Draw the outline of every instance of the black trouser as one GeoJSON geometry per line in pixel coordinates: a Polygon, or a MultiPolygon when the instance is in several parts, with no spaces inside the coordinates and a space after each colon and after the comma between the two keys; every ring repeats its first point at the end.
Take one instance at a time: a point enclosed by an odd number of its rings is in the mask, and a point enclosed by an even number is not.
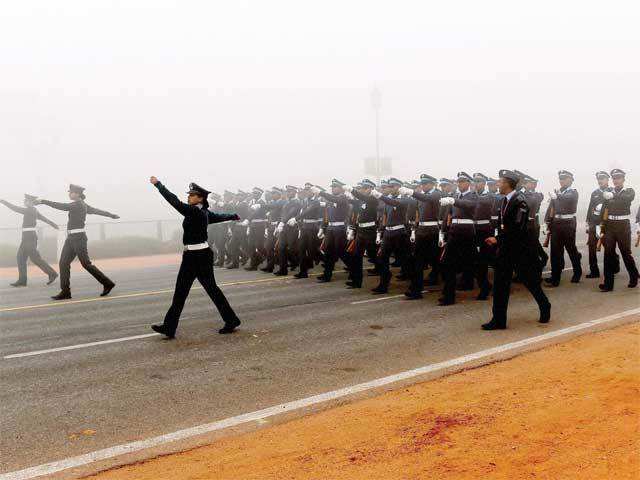
{"type": "Polygon", "coordinates": [[[597,256],[597,249],[598,239],[596,235],[596,224],[589,224],[587,240],[589,261],[590,273],[594,275],[600,275],[597,256]]]}
{"type": "Polygon", "coordinates": [[[463,275],[463,279],[468,278],[473,279],[474,269],[476,263],[477,251],[475,241],[474,229],[472,227],[458,232],[454,230],[450,232],[443,256],[442,266],[444,279],[443,298],[445,302],[452,303],[455,301],[456,275],[460,270],[463,275]]]}
{"type": "Polygon", "coordinates": [[[573,269],[573,277],[578,278],[582,277],[581,259],[581,255],[578,251],[576,245],[576,219],[554,219],[551,224],[551,239],[550,243],[551,257],[551,277],[554,282],[559,282],[565,265],[564,252],[566,250],[569,256],[573,269]]]}
{"type": "Polygon", "coordinates": [[[614,284],[614,276],[619,266],[619,261],[616,252],[616,244],[619,250],[631,281],[637,280],[639,275],[637,267],[631,251],[631,235],[630,222],[627,220],[610,220],[606,222],[603,242],[605,250],[604,257],[604,283],[607,288],[613,288],[614,284]]]}
{"type": "Polygon", "coordinates": [[[248,244],[248,254],[250,258],[250,267],[257,267],[265,258],[266,254],[264,246],[265,244],[265,236],[266,222],[252,222],[249,227],[248,244]]]}
{"type": "Polygon", "coordinates": [[[346,227],[327,227],[324,240],[324,250],[325,254],[324,261],[324,271],[323,275],[326,279],[330,280],[332,276],[335,264],[340,258],[344,261],[346,260],[345,254],[346,250],[346,227]]]}
{"type": "Polygon", "coordinates": [[[277,239],[275,235],[275,229],[277,225],[277,221],[275,225],[269,225],[266,230],[265,248],[266,252],[266,256],[267,264],[265,268],[269,270],[273,270],[277,259],[276,245],[277,239]]]}
{"type": "Polygon", "coordinates": [[[541,269],[534,256],[519,258],[504,257],[499,255],[496,260],[495,267],[493,287],[493,321],[502,326],[506,326],[508,305],[510,294],[510,289],[514,271],[523,284],[533,296],[541,310],[550,306],[549,301],[541,287],[541,269]]]}
{"type": "Polygon", "coordinates": [[[313,268],[315,259],[317,258],[318,239],[317,237],[319,228],[317,224],[303,224],[300,230],[300,235],[298,241],[299,252],[300,272],[302,274],[306,274],[309,269],[313,268]]]}
{"type": "MultiPolygon", "coordinates": [[[[439,240],[439,226],[431,226],[417,227],[414,252],[414,261],[413,266],[410,270],[411,278],[410,292],[417,294],[422,293],[424,286],[424,270],[427,266],[431,266],[433,272],[438,262],[439,252],[438,242],[439,240]]],[[[432,277],[432,283],[437,277],[437,273],[435,277],[432,277]]]]}
{"type": "Polygon", "coordinates": [[[391,275],[389,261],[392,254],[401,266],[405,263],[409,252],[409,237],[406,230],[394,230],[396,231],[385,230],[382,241],[379,258],[380,280],[379,287],[387,289],[390,283],[391,275]]]}
{"type": "Polygon", "coordinates": [[[476,226],[476,244],[478,253],[476,259],[476,277],[480,291],[479,295],[484,296],[488,295],[490,292],[490,284],[488,280],[488,269],[491,262],[491,258],[493,254],[493,248],[487,245],[485,241],[488,238],[494,236],[494,231],[490,229],[490,225],[483,225],[481,226],[476,226]]]}
{"type": "Polygon", "coordinates": [[[56,272],[41,256],[37,248],[37,236],[35,232],[24,232],[22,235],[22,240],[17,252],[17,263],[19,275],[17,283],[24,284],[26,285],[27,281],[27,260],[29,259],[45,273],[50,277],[50,278],[56,276],[56,272]]]}
{"type": "Polygon", "coordinates": [[[61,289],[64,291],[70,291],[70,267],[72,262],[77,256],[82,266],[86,270],[99,282],[104,286],[108,286],[114,283],[92,263],[88,254],[87,245],[87,237],[85,233],[74,233],[68,235],[63,246],[59,262],[60,278],[61,289]]]}
{"type": "Polygon", "coordinates": [[[175,334],[184,305],[194,280],[198,280],[217,308],[224,322],[227,323],[238,318],[220,288],[216,285],[213,269],[213,252],[208,248],[204,249],[184,252],[177,279],[172,303],[164,319],[164,327],[169,335],[175,334]]]}
{"type": "Polygon", "coordinates": [[[289,263],[293,265],[298,265],[297,250],[298,228],[285,225],[278,238],[278,251],[279,273],[288,274],[289,263]]]}
{"type": "Polygon", "coordinates": [[[215,246],[216,252],[216,264],[219,266],[223,266],[227,255],[227,248],[226,250],[228,228],[227,224],[221,223],[223,224],[213,225],[213,228],[210,227],[210,233],[209,235],[211,243],[215,246]]]}
{"type": "Polygon", "coordinates": [[[228,254],[229,260],[233,267],[239,264],[241,254],[246,258],[247,242],[246,227],[239,224],[236,224],[231,227],[232,231],[232,235],[229,244],[228,254]]]}
{"type": "Polygon", "coordinates": [[[351,259],[351,267],[350,271],[351,275],[351,281],[355,287],[361,287],[363,282],[363,259],[365,252],[370,259],[375,259],[376,253],[376,245],[375,241],[376,235],[376,226],[357,229],[355,240],[355,247],[351,259]]]}

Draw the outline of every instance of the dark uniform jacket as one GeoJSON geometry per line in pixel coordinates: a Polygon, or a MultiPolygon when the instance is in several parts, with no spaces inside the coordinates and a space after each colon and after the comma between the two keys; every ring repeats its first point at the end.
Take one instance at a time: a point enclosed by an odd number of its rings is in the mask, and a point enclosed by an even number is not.
{"type": "MultiPolygon", "coordinates": [[[[34,206],[26,207],[22,207],[14,205],[4,200],[0,200],[0,202],[15,212],[23,215],[22,228],[32,228],[36,227],[37,220],[40,220],[46,223],[55,228],[58,228],[57,224],[48,219],[39,212],[34,206]]],[[[28,233],[27,231],[22,233],[28,233]]]]}
{"type": "Polygon", "coordinates": [[[399,195],[380,196],[380,200],[384,203],[384,225],[380,225],[386,232],[393,235],[406,233],[403,229],[391,230],[386,230],[390,227],[395,227],[401,225],[405,226],[406,220],[406,213],[409,202],[408,199],[399,195]]]}
{"type": "Polygon", "coordinates": [[[478,202],[478,195],[474,192],[467,191],[464,194],[458,193],[454,196],[455,202],[451,209],[451,216],[452,222],[448,230],[450,234],[461,235],[469,235],[473,236],[475,233],[475,228],[476,210],[478,202]],[[455,220],[463,220],[459,223],[455,220]]]}
{"type": "Polygon", "coordinates": [[[301,228],[316,229],[318,228],[323,217],[323,208],[319,199],[314,197],[306,198],[301,202],[301,209],[297,217],[297,221],[301,226],[301,228]]]}
{"type": "Polygon", "coordinates": [[[604,206],[607,210],[608,216],[630,216],[631,212],[631,204],[635,197],[635,192],[632,188],[628,187],[627,188],[615,189],[611,190],[615,197],[609,200],[605,200],[604,206]]]}
{"type": "Polygon", "coordinates": [[[533,258],[532,262],[535,262],[536,249],[531,246],[531,237],[528,231],[529,207],[524,196],[521,192],[515,192],[510,200],[505,204],[506,196],[502,199],[498,210],[499,220],[498,224],[497,249],[497,256],[498,260],[513,262],[533,258]]]}
{"type": "Polygon", "coordinates": [[[89,214],[93,214],[113,218],[118,218],[118,216],[106,211],[101,210],[91,207],[82,200],[79,200],[68,203],[62,203],[45,200],[41,200],[40,203],[59,210],[68,211],[68,217],[67,230],[83,229],[85,227],[86,215],[89,214]]]}
{"type": "Polygon", "coordinates": [[[344,194],[338,195],[333,195],[327,192],[322,192],[318,194],[326,200],[326,214],[327,228],[344,228],[348,219],[350,208],[350,204],[348,199],[344,194]],[[344,225],[331,226],[331,223],[342,222],[344,225]]]}
{"type": "Polygon", "coordinates": [[[442,192],[434,188],[428,192],[414,192],[413,196],[418,202],[417,206],[418,216],[418,222],[416,226],[416,231],[419,233],[427,229],[432,229],[432,226],[419,225],[422,223],[427,222],[438,222],[440,219],[440,215],[441,207],[439,201],[442,196],[442,192]]]}
{"type": "Polygon", "coordinates": [[[571,187],[560,189],[557,193],[557,198],[554,200],[552,199],[545,215],[545,221],[548,223],[554,220],[551,215],[553,210],[554,216],[561,215],[566,215],[570,216],[576,214],[578,199],[578,193],[576,189],[571,187]]]}
{"type": "Polygon", "coordinates": [[[602,208],[601,208],[604,201],[603,193],[609,191],[609,192],[613,190],[611,187],[607,187],[604,189],[599,188],[593,191],[591,195],[586,217],[586,223],[590,226],[595,226],[601,223],[602,208]]]}
{"type": "Polygon", "coordinates": [[[290,199],[286,199],[281,211],[280,222],[286,224],[290,219],[294,218],[299,214],[301,207],[301,203],[299,199],[294,197],[290,199]]]}
{"type": "Polygon", "coordinates": [[[371,195],[366,195],[354,190],[353,195],[358,203],[353,202],[356,226],[357,228],[362,224],[368,224],[373,222],[374,225],[370,227],[359,227],[362,228],[371,228],[375,230],[378,223],[379,201],[371,195]]]}

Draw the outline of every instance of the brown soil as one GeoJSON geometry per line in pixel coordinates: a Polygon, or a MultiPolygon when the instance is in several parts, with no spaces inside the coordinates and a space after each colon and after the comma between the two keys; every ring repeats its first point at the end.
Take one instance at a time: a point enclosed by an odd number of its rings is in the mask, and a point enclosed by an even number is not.
{"type": "Polygon", "coordinates": [[[250,433],[224,439],[212,445],[105,472],[97,476],[100,480],[217,479],[342,479],[346,480],[441,479],[640,479],[640,325],[636,323],[609,331],[588,335],[510,360],[406,388],[250,433]]]}

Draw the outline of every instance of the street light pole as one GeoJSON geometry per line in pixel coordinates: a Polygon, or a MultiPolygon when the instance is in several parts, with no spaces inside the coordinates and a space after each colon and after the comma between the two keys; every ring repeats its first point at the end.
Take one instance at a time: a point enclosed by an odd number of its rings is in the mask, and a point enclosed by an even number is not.
{"type": "Polygon", "coordinates": [[[371,93],[371,100],[375,113],[375,131],[376,153],[376,167],[375,165],[377,179],[379,182],[380,178],[380,172],[381,168],[380,161],[380,146],[379,123],[379,113],[381,106],[381,92],[375,85],[371,93]]]}

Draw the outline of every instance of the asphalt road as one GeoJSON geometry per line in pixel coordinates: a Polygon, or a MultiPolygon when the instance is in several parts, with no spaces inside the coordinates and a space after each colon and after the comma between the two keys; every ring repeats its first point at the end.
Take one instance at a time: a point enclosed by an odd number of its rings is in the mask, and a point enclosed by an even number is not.
{"type": "MultiPolygon", "coordinates": [[[[85,273],[73,277],[73,301],[53,304],[48,299],[57,289],[38,285],[21,289],[0,286],[0,469],[3,473],[181,429],[365,381],[638,307],[640,291],[626,289],[626,272],[620,275],[614,292],[604,294],[597,291],[597,280],[585,280],[579,285],[569,284],[569,271],[559,288],[547,290],[553,305],[551,324],[537,324],[537,309],[521,286],[515,286],[510,308],[509,330],[483,333],[478,326],[490,318],[490,303],[474,301],[474,292],[459,292],[459,304],[445,308],[436,306],[437,292],[428,293],[422,301],[406,301],[401,296],[405,284],[396,284],[388,296],[372,296],[367,289],[356,291],[344,289],[345,273],[337,274],[334,283],[318,285],[315,280],[283,279],[259,272],[216,270],[217,279],[244,323],[235,335],[219,336],[220,318],[202,289],[193,290],[184,311],[176,341],[167,341],[155,336],[26,356],[14,355],[149,334],[149,324],[161,321],[168,306],[178,266],[109,272],[118,283],[110,298],[96,299],[99,285],[85,273]]],[[[369,287],[375,286],[375,279],[368,279],[369,287]]]]}

